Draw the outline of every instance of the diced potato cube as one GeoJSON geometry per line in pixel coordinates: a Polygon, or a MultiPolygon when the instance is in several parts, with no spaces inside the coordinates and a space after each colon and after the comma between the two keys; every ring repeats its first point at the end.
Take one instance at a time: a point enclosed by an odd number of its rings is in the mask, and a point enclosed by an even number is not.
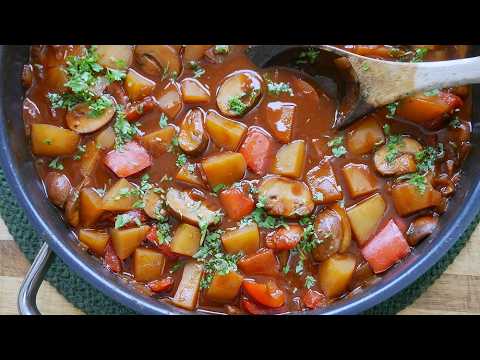
{"type": "Polygon", "coordinates": [[[125,179],[123,178],[115,183],[106,193],[103,198],[103,209],[109,211],[118,211],[116,212],[127,211],[133,209],[133,205],[138,199],[138,194],[132,194],[132,190],[136,187],[125,179]]]}
{"type": "Polygon", "coordinates": [[[191,185],[204,186],[204,183],[202,179],[198,173],[197,174],[197,169],[195,165],[190,164],[186,164],[180,168],[175,178],[179,181],[182,181],[191,185]],[[191,166],[194,166],[192,170],[191,166]]]}
{"type": "Polygon", "coordinates": [[[272,169],[273,173],[293,178],[300,178],[303,173],[305,163],[306,151],[305,140],[297,140],[285,145],[283,145],[278,151],[275,158],[272,169]]]}
{"type": "Polygon", "coordinates": [[[156,83],[140,74],[133,69],[129,69],[127,75],[125,79],[125,88],[127,93],[130,100],[135,101],[140,100],[149,95],[150,95],[155,87],[156,83]]]}
{"type": "Polygon", "coordinates": [[[80,216],[81,222],[83,226],[88,227],[94,225],[104,212],[103,205],[103,200],[93,189],[89,188],[83,188],[80,192],[80,216]]]}
{"type": "Polygon", "coordinates": [[[155,131],[142,137],[141,141],[142,143],[152,156],[159,156],[166,152],[171,144],[172,140],[176,134],[175,127],[169,125],[166,127],[157,131],[155,131]]]}
{"type": "Polygon", "coordinates": [[[155,91],[154,95],[157,99],[157,103],[160,108],[170,119],[174,119],[181,109],[183,104],[181,93],[176,83],[174,82],[169,82],[166,86],[157,93],[157,91],[155,91]]]}
{"type": "Polygon", "coordinates": [[[348,254],[335,254],[320,264],[317,279],[322,292],[330,299],[335,298],[343,294],[347,289],[349,283],[352,278],[356,263],[355,256],[348,254]]]}
{"type": "Polygon", "coordinates": [[[312,193],[314,202],[317,204],[326,204],[340,200],[343,198],[342,190],[338,185],[336,177],[328,159],[323,159],[318,165],[307,172],[306,179],[308,185],[312,193]]]}
{"type": "Polygon", "coordinates": [[[280,142],[286,144],[290,142],[292,137],[292,133],[296,104],[292,103],[278,102],[271,102],[267,104],[266,111],[266,121],[270,128],[274,137],[280,142]]]}
{"type": "Polygon", "coordinates": [[[179,225],[175,232],[173,239],[171,242],[170,247],[171,251],[181,255],[192,256],[199,250],[200,244],[201,234],[199,228],[185,223],[179,225]]]}
{"type": "Polygon", "coordinates": [[[367,115],[366,117],[354,124],[351,128],[347,130],[347,134],[345,138],[345,143],[348,151],[356,155],[366,154],[372,151],[376,145],[383,143],[385,139],[383,131],[376,119],[375,115],[367,115]]]}
{"type": "Polygon", "coordinates": [[[231,301],[239,294],[242,283],[244,277],[236,272],[230,272],[225,275],[217,274],[216,273],[208,289],[205,294],[208,299],[215,302],[223,303],[227,303],[231,301]]]}
{"type": "Polygon", "coordinates": [[[199,291],[200,283],[203,271],[203,266],[195,261],[192,261],[185,264],[183,270],[182,278],[177,289],[173,299],[172,298],[172,303],[182,308],[189,310],[193,310],[197,306],[199,291]]]}
{"type": "Polygon", "coordinates": [[[70,155],[75,153],[77,149],[77,146],[80,140],[80,136],[73,131],[56,126],[47,124],[38,124],[36,123],[31,125],[31,131],[32,151],[35,155],[42,156],[49,156],[53,157],[55,156],[70,155]]]}
{"type": "Polygon", "coordinates": [[[146,282],[154,280],[160,279],[163,273],[165,264],[165,255],[158,251],[152,249],[142,248],[136,248],[133,259],[133,271],[135,279],[140,282],[146,282]]]}
{"type": "Polygon", "coordinates": [[[380,194],[376,193],[368,198],[356,204],[348,209],[347,213],[353,232],[360,247],[366,244],[375,233],[384,215],[386,209],[386,205],[384,200],[380,194]]]}
{"type": "Polygon", "coordinates": [[[441,193],[433,188],[430,184],[426,184],[426,188],[423,193],[418,190],[416,186],[407,182],[402,182],[404,183],[397,184],[392,187],[392,196],[395,208],[401,216],[407,216],[415,212],[440,205],[442,198],[441,193]]]}
{"type": "Polygon", "coordinates": [[[242,154],[228,151],[211,155],[205,159],[201,163],[209,184],[212,189],[217,185],[222,184],[228,186],[240,180],[244,177],[246,169],[246,162],[242,154]]]}
{"type": "Polygon", "coordinates": [[[79,241],[86,245],[91,251],[100,256],[102,256],[105,252],[106,247],[110,238],[109,234],[105,231],[101,231],[85,229],[81,229],[79,232],[79,241]]]}
{"type": "Polygon", "coordinates": [[[258,227],[256,223],[252,223],[239,228],[234,230],[226,231],[222,236],[222,242],[225,249],[227,253],[237,253],[241,251],[245,254],[250,254],[256,252],[260,245],[260,240],[259,231],[258,227]]]}
{"type": "Polygon", "coordinates": [[[181,81],[181,90],[184,103],[193,104],[197,104],[208,103],[210,99],[210,94],[208,89],[197,80],[193,78],[187,78],[181,81]]]}
{"type": "Polygon", "coordinates": [[[124,229],[111,229],[110,233],[112,238],[112,244],[116,254],[122,260],[127,258],[140,246],[141,242],[145,239],[150,227],[145,225],[139,227],[124,229]]]}
{"type": "Polygon", "coordinates": [[[81,156],[80,163],[80,173],[85,177],[92,175],[95,170],[101,155],[100,150],[97,146],[95,141],[91,141],[86,144],[85,153],[81,156]]]}
{"type": "Polygon", "coordinates": [[[350,193],[353,198],[368,194],[378,189],[377,179],[366,164],[360,164],[348,163],[343,168],[343,173],[350,193]]]}
{"type": "Polygon", "coordinates": [[[112,126],[108,126],[103,130],[96,136],[96,145],[102,149],[107,150],[109,150],[113,148],[115,143],[115,133],[112,126]]]}
{"type": "Polygon", "coordinates": [[[242,123],[225,117],[212,110],[208,110],[206,117],[206,128],[213,142],[219,147],[226,150],[235,151],[239,146],[248,129],[248,127],[242,123]]]}

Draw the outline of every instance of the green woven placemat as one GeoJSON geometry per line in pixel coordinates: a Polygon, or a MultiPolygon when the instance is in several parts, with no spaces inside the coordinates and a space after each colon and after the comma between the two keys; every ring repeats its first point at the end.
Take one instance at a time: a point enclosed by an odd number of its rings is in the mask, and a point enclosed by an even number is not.
{"type": "MultiPolygon", "coordinates": [[[[74,273],[61,261],[57,256],[54,260],[45,278],[72,304],[88,314],[135,314],[131,310],[117,303],[94,288],[74,273]]],[[[365,312],[370,315],[386,315],[395,314],[410,304],[437,279],[454,259],[465,245],[480,219],[478,214],[462,236],[441,260],[411,285],[386,301],[365,312]]],[[[7,183],[0,168],[0,214],[13,237],[30,262],[34,259],[41,246],[43,241],[36,233],[30,224],[23,210],[18,204],[7,183]]]]}

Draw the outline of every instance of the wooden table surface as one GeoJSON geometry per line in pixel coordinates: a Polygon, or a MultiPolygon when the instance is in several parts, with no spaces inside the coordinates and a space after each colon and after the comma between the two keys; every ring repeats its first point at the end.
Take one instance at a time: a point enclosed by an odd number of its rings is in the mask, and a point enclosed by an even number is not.
{"type": "MultiPolygon", "coordinates": [[[[480,227],[478,227],[463,250],[442,276],[409,307],[403,310],[400,314],[480,314],[480,227]]],[[[19,286],[29,267],[29,263],[16,244],[0,218],[0,314],[17,314],[16,301],[19,286]]],[[[43,314],[83,314],[80,310],[74,307],[59,294],[56,289],[45,281],[38,292],[38,307],[43,314]]]]}

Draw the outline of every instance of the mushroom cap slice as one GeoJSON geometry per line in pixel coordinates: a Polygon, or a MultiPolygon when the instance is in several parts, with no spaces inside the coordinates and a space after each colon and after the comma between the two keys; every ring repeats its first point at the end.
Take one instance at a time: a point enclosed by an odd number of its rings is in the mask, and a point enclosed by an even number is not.
{"type": "Polygon", "coordinates": [[[166,204],[169,210],[178,218],[182,221],[199,227],[200,221],[204,221],[209,225],[213,224],[217,222],[217,217],[219,213],[208,208],[202,201],[193,199],[188,192],[183,191],[173,188],[168,188],[166,195],[166,204]]]}
{"type": "Polygon", "coordinates": [[[240,70],[228,75],[223,81],[217,91],[217,105],[221,113],[226,116],[234,117],[243,115],[255,105],[261,94],[262,88],[262,79],[256,72],[248,70],[240,70]]]}
{"type": "Polygon", "coordinates": [[[386,144],[380,147],[375,153],[373,158],[376,170],[381,174],[385,176],[392,175],[399,175],[407,173],[415,172],[416,170],[415,154],[423,149],[422,145],[417,141],[411,138],[403,136],[398,145],[392,145],[386,144]],[[397,155],[391,162],[387,161],[387,157],[389,150],[395,146],[394,151],[397,150],[397,155]]]}
{"type": "Polygon", "coordinates": [[[82,103],[75,105],[71,110],[67,112],[66,117],[66,122],[68,127],[72,130],[78,133],[82,134],[91,133],[101,128],[109,122],[113,117],[115,113],[114,102],[113,98],[110,98],[112,102],[112,106],[106,108],[103,113],[96,117],[92,115],[90,110],[88,104],[82,103]]]}
{"type": "Polygon", "coordinates": [[[137,45],[135,49],[135,58],[144,73],[153,76],[161,76],[166,75],[170,77],[174,75],[179,76],[182,68],[181,65],[181,61],[179,53],[173,46],[167,45],[137,45]]]}

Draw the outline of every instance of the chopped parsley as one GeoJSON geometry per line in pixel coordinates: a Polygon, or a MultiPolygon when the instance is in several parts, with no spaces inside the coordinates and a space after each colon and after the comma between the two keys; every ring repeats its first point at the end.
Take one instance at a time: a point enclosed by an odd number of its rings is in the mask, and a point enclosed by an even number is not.
{"type": "Polygon", "coordinates": [[[226,188],[226,185],[224,184],[217,184],[217,185],[212,188],[214,189],[212,189],[215,194],[219,193],[221,191],[226,188]]]}
{"type": "Polygon", "coordinates": [[[190,61],[189,64],[190,67],[193,71],[193,76],[194,78],[198,78],[205,74],[205,69],[200,66],[197,61],[190,61]]]}
{"type": "Polygon", "coordinates": [[[387,151],[386,155],[385,156],[385,161],[389,164],[390,164],[398,157],[399,153],[399,148],[401,148],[404,144],[401,136],[399,135],[392,135],[390,131],[390,126],[386,123],[383,128],[384,132],[387,137],[386,141],[387,151]]]}
{"type": "Polygon", "coordinates": [[[115,120],[113,128],[115,133],[115,149],[121,150],[125,144],[131,141],[135,135],[139,135],[143,134],[135,124],[131,124],[126,118],[124,108],[118,105],[115,120]]]}
{"type": "Polygon", "coordinates": [[[457,115],[453,117],[453,118],[449,123],[449,127],[456,129],[461,127],[461,122],[458,116],[457,115]]]}
{"type": "Polygon", "coordinates": [[[267,86],[268,91],[270,94],[278,96],[283,93],[290,95],[290,96],[294,96],[293,91],[292,89],[288,83],[280,82],[277,83],[275,82],[268,81],[267,86]]]}
{"type": "Polygon", "coordinates": [[[125,214],[121,214],[116,216],[115,219],[115,225],[114,225],[116,229],[122,228],[124,226],[133,221],[135,222],[137,226],[141,226],[141,223],[139,218],[138,217],[134,217],[131,215],[127,213],[125,214]]]}
{"type": "Polygon", "coordinates": [[[314,217],[306,217],[308,216],[302,218],[299,222],[300,225],[304,227],[304,232],[302,238],[293,251],[298,253],[300,258],[296,266],[295,271],[298,274],[302,274],[304,269],[303,267],[303,263],[307,256],[307,254],[311,253],[314,248],[319,244],[323,243],[323,240],[319,239],[315,233],[314,228],[314,217]]]}
{"type": "Polygon", "coordinates": [[[164,221],[161,221],[157,223],[157,233],[156,231],[158,242],[160,245],[165,244],[170,244],[171,240],[172,240],[171,231],[171,226],[168,222],[164,221]]]}
{"type": "Polygon", "coordinates": [[[288,273],[290,270],[289,264],[288,263],[283,267],[282,271],[284,274],[288,274],[288,273]]]}
{"type": "Polygon", "coordinates": [[[395,115],[398,107],[399,106],[399,102],[393,102],[395,103],[391,103],[387,105],[386,104],[387,113],[386,117],[389,118],[394,118],[395,115]]]}
{"type": "Polygon", "coordinates": [[[45,138],[42,142],[43,144],[50,145],[53,143],[53,140],[48,138],[46,140],[45,138]]]}
{"type": "MultiPolygon", "coordinates": [[[[76,105],[80,103],[86,103],[90,110],[89,115],[95,117],[101,116],[105,110],[113,105],[112,101],[104,95],[97,97],[93,90],[97,82],[99,75],[105,70],[97,61],[98,57],[95,46],[88,48],[84,56],[69,56],[66,61],[67,65],[66,70],[68,81],[63,85],[72,92],[60,94],[50,93],[47,96],[51,103],[52,108],[62,108],[70,110],[76,105]]],[[[107,81],[113,80],[121,76],[117,70],[113,71],[108,69],[106,75],[107,81]]]]}
{"type": "Polygon", "coordinates": [[[170,269],[169,271],[171,275],[172,274],[184,267],[185,263],[185,261],[178,260],[170,269]]]}
{"type": "Polygon", "coordinates": [[[369,64],[366,62],[364,62],[361,67],[361,70],[364,71],[368,71],[369,69],[369,64]]]}
{"type": "Polygon", "coordinates": [[[188,160],[186,155],[182,153],[183,154],[179,154],[176,161],[176,166],[180,168],[184,166],[187,162],[188,160]]]}
{"type": "Polygon", "coordinates": [[[109,83],[112,83],[116,81],[121,81],[126,77],[126,73],[124,71],[113,69],[107,69],[105,77],[109,83]]]}
{"type": "Polygon", "coordinates": [[[343,136],[339,136],[329,141],[327,144],[332,150],[332,154],[337,158],[341,157],[347,153],[347,151],[344,145],[343,144],[343,136]]]}
{"type": "Polygon", "coordinates": [[[228,45],[215,45],[214,49],[214,53],[217,54],[228,54],[230,50],[230,46],[228,45]]]}
{"type": "Polygon", "coordinates": [[[198,251],[193,257],[204,264],[204,272],[200,284],[200,289],[205,289],[209,287],[215,274],[225,275],[229,273],[237,270],[237,262],[243,255],[242,253],[234,254],[225,254],[222,249],[221,240],[222,230],[216,230],[216,231],[208,233],[203,244],[198,251]]]}
{"type": "Polygon", "coordinates": [[[317,192],[313,194],[313,200],[316,201],[322,202],[324,199],[324,194],[320,192],[317,192]]]}
{"type": "Polygon", "coordinates": [[[431,90],[424,92],[424,95],[429,97],[436,96],[441,92],[437,89],[432,89],[434,90],[431,90]]]}
{"type": "Polygon", "coordinates": [[[168,119],[167,115],[164,114],[166,113],[162,113],[159,120],[159,125],[161,129],[162,127],[162,129],[167,127],[168,125],[168,119]]]}
{"type": "Polygon", "coordinates": [[[427,183],[425,176],[418,173],[414,173],[412,174],[407,174],[399,177],[398,180],[407,180],[410,184],[415,186],[416,187],[418,192],[421,194],[425,193],[426,189],[427,183]]]}
{"type": "Polygon", "coordinates": [[[423,174],[434,169],[436,160],[442,158],[444,155],[443,146],[440,142],[438,149],[432,148],[434,147],[429,146],[422,150],[416,153],[415,156],[417,163],[417,171],[423,174]]]}
{"type": "Polygon", "coordinates": [[[412,62],[422,62],[429,50],[428,48],[417,48],[415,51],[415,53],[411,61],[412,62]]]}
{"type": "Polygon", "coordinates": [[[77,149],[77,152],[73,157],[74,160],[80,160],[83,154],[85,154],[86,150],[86,145],[79,145],[77,149]]]}
{"type": "Polygon", "coordinates": [[[238,115],[241,115],[247,110],[248,106],[242,102],[241,97],[245,96],[244,95],[242,96],[233,96],[229,98],[228,102],[228,106],[231,111],[238,115]]]}
{"type": "Polygon", "coordinates": [[[62,163],[59,158],[60,157],[57,157],[51,161],[48,166],[50,168],[57,170],[64,170],[64,167],[62,163]]]}
{"type": "Polygon", "coordinates": [[[303,64],[314,64],[318,58],[320,52],[316,49],[310,48],[309,49],[300,53],[296,61],[296,65],[303,64]]]}
{"type": "Polygon", "coordinates": [[[309,275],[305,277],[305,286],[307,289],[311,289],[315,284],[316,283],[316,279],[313,276],[309,275]]]}

